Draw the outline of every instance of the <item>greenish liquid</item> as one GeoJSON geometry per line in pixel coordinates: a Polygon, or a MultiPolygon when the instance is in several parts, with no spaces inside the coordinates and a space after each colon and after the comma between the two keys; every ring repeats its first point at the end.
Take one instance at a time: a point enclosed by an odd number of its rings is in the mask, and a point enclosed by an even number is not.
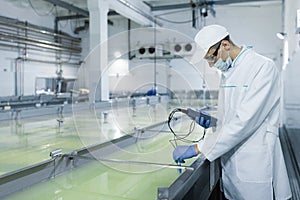
{"type": "MultiPolygon", "coordinates": [[[[36,199],[51,200],[87,200],[102,199],[109,200],[128,199],[135,200],[146,199],[153,200],[157,198],[157,191],[158,187],[168,187],[180,175],[177,169],[156,167],[149,165],[137,165],[125,163],[114,163],[95,161],[81,167],[75,168],[65,174],[61,175],[12,195],[8,196],[5,200],[32,200],[36,199]]],[[[175,164],[172,160],[172,153],[173,147],[167,142],[170,137],[168,134],[163,136],[157,136],[152,142],[148,141],[140,141],[139,145],[135,144],[107,156],[108,159],[131,160],[135,161],[152,162],[170,164],[175,164]]],[[[189,160],[185,165],[189,165],[194,160],[189,160]]]]}
{"type": "MultiPolygon", "coordinates": [[[[49,159],[49,151],[60,148],[66,153],[82,147],[111,140],[133,132],[134,127],[142,127],[166,120],[170,111],[159,108],[147,107],[138,108],[134,115],[129,108],[110,111],[108,117],[108,122],[105,123],[101,113],[92,114],[88,113],[81,113],[75,116],[69,116],[64,118],[64,124],[59,128],[56,119],[36,121],[25,121],[20,125],[15,124],[1,127],[0,144],[0,174],[15,170],[45,160],[49,159]]],[[[72,170],[71,171],[16,193],[5,198],[5,200],[32,200],[39,199],[48,200],[86,200],[103,199],[107,200],[130,199],[157,199],[157,187],[168,187],[180,175],[177,169],[165,168],[160,168],[147,165],[141,165],[113,163],[93,161],[91,163],[72,170]]],[[[108,159],[113,159],[171,164],[175,164],[172,159],[173,146],[168,141],[174,138],[170,132],[163,132],[159,133],[161,129],[157,129],[153,133],[147,140],[137,139],[136,143],[125,149],[122,149],[107,156],[108,159]]],[[[185,136],[190,128],[190,122],[181,124],[173,130],[185,136]]],[[[193,140],[201,137],[203,130],[196,125],[194,132],[189,138],[193,140]]],[[[189,166],[194,161],[191,158],[185,165],[189,166]]],[[[190,145],[185,143],[178,142],[178,145],[190,145]]]]}
{"type": "Polygon", "coordinates": [[[5,200],[32,200],[36,199],[51,200],[78,200],[82,200],[109,199],[113,200],[122,199],[156,199],[157,191],[157,186],[168,186],[178,175],[177,169],[163,169],[153,172],[141,174],[123,173],[103,166],[99,166],[99,163],[93,163],[80,169],[73,170],[67,174],[57,177],[48,181],[5,198],[5,200]]]}

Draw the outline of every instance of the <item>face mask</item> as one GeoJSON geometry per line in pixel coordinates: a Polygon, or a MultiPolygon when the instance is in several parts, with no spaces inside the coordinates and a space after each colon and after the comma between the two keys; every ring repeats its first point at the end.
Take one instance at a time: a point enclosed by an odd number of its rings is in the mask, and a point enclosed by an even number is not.
{"type": "Polygon", "coordinates": [[[232,63],[232,60],[230,56],[228,54],[228,56],[226,60],[227,61],[223,61],[221,57],[220,57],[214,65],[214,67],[215,67],[223,72],[224,72],[228,71],[229,67],[232,63]]]}

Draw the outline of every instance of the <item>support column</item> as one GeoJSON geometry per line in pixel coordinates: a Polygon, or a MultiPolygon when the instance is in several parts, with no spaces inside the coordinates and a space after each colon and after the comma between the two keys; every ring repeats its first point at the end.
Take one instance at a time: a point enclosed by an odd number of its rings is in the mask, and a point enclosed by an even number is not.
{"type": "Polygon", "coordinates": [[[108,1],[106,0],[88,0],[89,18],[89,35],[90,33],[89,46],[90,51],[89,58],[89,67],[87,65],[89,90],[90,90],[89,99],[90,103],[101,101],[105,101],[109,100],[109,79],[107,67],[108,61],[108,48],[107,46],[108,32],[107,15],[109,10],[108,1]]]}

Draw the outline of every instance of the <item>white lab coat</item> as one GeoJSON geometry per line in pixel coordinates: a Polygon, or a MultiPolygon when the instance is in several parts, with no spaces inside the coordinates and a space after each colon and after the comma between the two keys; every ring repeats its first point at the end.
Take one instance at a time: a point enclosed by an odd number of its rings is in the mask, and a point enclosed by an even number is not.
{"type": "Polygon", "coordinates": [[[222,176],[223,187],[226,198],[237,200],[272,200],[274,195],[276,200],[283,200],[291,198],[291,192],[287,173],[278,133],[280,98],[280,80],[279,73],[273,61],[256,53],[250,48],[243,48],[242,52],[238,55],[229,71],[223,73],[221,83],[219,98],[219,116],[218,126],[215,132],[198,144],[199,151],[209,160],[213,161],[221,156],[222,176]]]}

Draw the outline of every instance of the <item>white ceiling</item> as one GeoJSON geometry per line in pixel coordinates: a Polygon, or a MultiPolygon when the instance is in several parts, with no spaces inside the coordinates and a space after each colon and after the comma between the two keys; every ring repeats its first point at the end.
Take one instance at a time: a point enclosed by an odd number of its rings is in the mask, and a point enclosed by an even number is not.
{"type": "MultiPolygon", "coordinates": [[[[43,0],[3,0],[6,1],[10,2],[15,6],[25,8],[31,7],[33,9],[38,13],[41,15],[44,15],[51,14],[55,16],[61,16],[72,15],[76,14],[68,10],[59,6],[55,6],[51,3],[49,3],[43,0]]],[[[87,11],[87,0],[62,0],[60,1],[70,4],[87,11]]]]}
{"type": "MultiPolygon", "coordinates": [[[[281,2],[281,0],[213,0],[156,0],[138,0],[143,2],[150,7],[154,8],[161,9],[161,11],[174,9],[177,5],[183,6],[187,6],[192,5],[192,3],[200,5],[205,3],[212,4],[215,6],[233,5],[246,6],[258,6],[264,4],[268,4],[276,2],[281,2]]],[[[4,0],[10,2],[15,6],[20,7],[31,7],[37,12],[42,15],[51,14],[55,16],[59,16],[74,15],[75,13],[68,10],[59,6],[55,6],[45,0],[4,0]]],[[[58,0],[66,3],[84,10],[87,11],[87,0],[58,0]]]]}

